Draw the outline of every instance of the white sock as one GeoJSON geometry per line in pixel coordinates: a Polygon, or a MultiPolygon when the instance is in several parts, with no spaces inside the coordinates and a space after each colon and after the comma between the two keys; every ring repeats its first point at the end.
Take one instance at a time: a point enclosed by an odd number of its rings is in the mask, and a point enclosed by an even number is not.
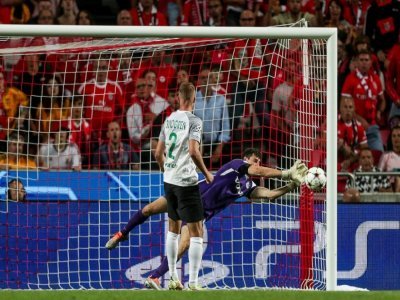
{"type": "Polygon", "coordinates": [[[203,243],[203,238],[199,237],[191,237],[190,239],[189,256],[189,284],[192,285],[197,285],[198,283],[198,275],[202,259],[203,249],[202,245],[203,243]]]}
{"type": "Polygon", "coordinates": [[[166,244],[166,248],[170,277],[174,280],[178,280],[178,273],[177,275],[176,265],[178,253],[178,242],[179,234],[176,234],[172,232],[168,231],[167,236],[166,244]]]}

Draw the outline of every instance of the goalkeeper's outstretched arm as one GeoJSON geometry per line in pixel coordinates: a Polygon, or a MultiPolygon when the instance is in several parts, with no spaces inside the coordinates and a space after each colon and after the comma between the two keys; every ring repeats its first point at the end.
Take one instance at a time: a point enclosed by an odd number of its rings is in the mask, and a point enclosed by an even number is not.
{"type": "Polygon", "coordinates": [[[269,178],[282,178],[282,171],[280,170],[275,169],[261,166],[253,164],[248,169],[248,175],[253,176],[269,178]]]}
{"type": "Polygon", "coordinates": [[[298,186],[295,182],[291,181],[286,185],[276,189],[272,190],[262,187],[258,187],[253,190],[249,198],[251,202],[258,203],[262,203],[268,201],[272,201],[281,196],[296,189],[298,186]]]}
{"type": "Polygon", "coordinates": [[[304,181],[304,177],[307,173],[308,169],[305,164],[298,159],[289,170],[283,170],[283,171],[271,168],[265,167],[260,166],[256,164],[251,165],[248,170],[248,175],[252,176],[256,176],[268,178],[281,178],[288,181],[294,181],[298,186],[304,181]]]}

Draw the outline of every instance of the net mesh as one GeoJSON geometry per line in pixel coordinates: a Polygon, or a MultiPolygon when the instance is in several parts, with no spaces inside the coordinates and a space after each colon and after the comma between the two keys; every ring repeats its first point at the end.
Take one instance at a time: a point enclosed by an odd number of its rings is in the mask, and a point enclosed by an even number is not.
{"type": "MultiPolygon", "coordinates": [[[[254,147],[261,149],[263,165],[285,169],[290,167],[296,159],[301,159],[310,165],[325,168],[326,70],[326,40],[265,39],[121,39],[39,38],[1,38],[0,45],[3,79],[1,124],[2,154],[0,164],[4,171],[0,173],[2,185],[0,244],[0,288],[38,289],[141,288],[144,280],[160,263],[165,251],[166,215],[154,216],[131,232],[128,240],[112,251],[103,248],[108,239],[128,221],[132,213],[163,194],[162,178],[154,159],[153,153],[162,121],[175,109],[177,88],[182,81],[194,82],[197,90],[195,112],[204,122],[202,151],[207,168],[215,170],[232,159],[241,157],[245,148],[254,147]],[[19,179],[27,191],[26,202],[10,201],[17,189],[10,183],[19,179]]],[[[303,187],[273,202],[251,204],[243,198],[205,224],[206,232],[200,282],[210,288],[302,288],[325,289],[325,243],[326,208],[324,192],[316,194],[303,187]]],[[[280,180],[261,180],[254,178],[256,183],[271,189],[284,185],[280,180]]],[[[178,271],[186,283],[188,274],[188,261],[185,255],[178,265],[178,271]]]]}

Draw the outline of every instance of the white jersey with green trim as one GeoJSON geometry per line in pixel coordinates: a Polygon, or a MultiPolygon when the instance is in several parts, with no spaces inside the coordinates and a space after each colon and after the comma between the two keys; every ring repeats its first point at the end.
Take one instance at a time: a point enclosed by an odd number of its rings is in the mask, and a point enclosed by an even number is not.
{"type": "Polygon", "coordinates": [[[168,183],[180,186],[190,186],[198,184],[198,175],[195,164],[191,158],[189,152],[189,140],[195,140],[201,143],[202,129],[202,120],[190,112],[178,110],[172,113],[165,121],[161,130],[159,140],[165,143],[164,181],[168,183]]]}

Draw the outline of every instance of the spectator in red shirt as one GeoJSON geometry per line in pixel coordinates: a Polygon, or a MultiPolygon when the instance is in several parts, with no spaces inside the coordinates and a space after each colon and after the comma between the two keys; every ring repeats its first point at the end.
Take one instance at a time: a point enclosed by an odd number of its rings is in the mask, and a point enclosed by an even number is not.
{"type": "Polygon", "coordinates": [[[85,117],[91,121],[92,127],[92,139],[101,144],[102,139],[107,129],[108,124],[118,117],[122,119],[123,113],[123,109],[125,104],[123,92],[119,84],[108,79],[109,59],[101,57],[93,60],[93,68],[95,71],[95,78],[91,79],[80,86],[78,93],[84,96],[85,117]]]}
{"type": "Polygon", "coordinates": [[[382,122],[381,115],[385,108],[386,102],[383,93],[383,91],[380,80],[377,74],[375,74],[371,68],[372,64],[371,56],[369,51],[364,50],[357,54],[357,68],[347,76],[342,91],[342,96],[349,96],[353,97],[355,103],[356,117],[359,120],[366,130],[369,148],[375,150],[384,151],[379,129],[378,122],[382,122]]]}
{"type": "Polygon", "coordinates": [[[344,19],[354,26],[357,32],[360,33],[364,30],[364,26],[366,18],[367,11],[371,4],[371,0],[362,0],[364,1],[356,0],[341,0],[341,3],[343,7],[343,13],[344,19]]]}
{"type": "Polygon", "coordinates": [[[71,115],[68,121],[68,127],[70,131],[69,140],[70,143],[75,143],[78,147],[80,151],[82,158],[82,166],[88,166],[90,153],[90,144],[91,130],[91,126],[88,120],[84,116],[84,111],[83,107],[84,103],[82,96],[75,96],[72,101],[71,115]]]}
{"type": "Polygon", "coordinates": [[[388,64],[385,75],[386,91],[387,95],[392,102],[390,111],[389,116],[389,120],[395,117],[400,117],[400,43],[393,47],[392,51],[388,56],[388,64]]]}
{"type": "Polygon", "coordinates": [[[156,80],[157,92],[162,98],[166,99],[168,95],[168,89],[171,84],[176,77],[176,71],[173,65],[168,61],[169,59],[164,50],[160,51],[155,51],[150,59],[142,62],[139,70],[137,71],[136,76],[132,76],[135,78],[144,77],[144,73],[148,71],[148,70],[152,70],[157,76],[156,80]]]}
{"type": "Polygon", "coordinates": [[[340,113],[338,117],[338,162],[340,165],[340,171],[352,171],[349,169],[357,160],[357,154],[359,150],[368,147],[367,138],[364,127],[361,124],[355,117],[355,107],[353,98],[348,96],[342,96],[340,103],[340,113]]]}
{"type": "MultiPolygon", "coordinates": [[[[359,35],[355,38],[354,43],[354,53],[358,53],[365,50],[370,51],[371,58],[372,62],[372,67],[375,73],[379,75],[380,77],[381,73],[381,69],[379,60],[375,53],[372,53],[371,50],[370,39],[368,36],[364,35],[359,35]]],[[[382,85],[384,82],[381,81],[382,85]]]]}
{"type": "Polygon", "coordinates": [[[400,17],[399,11],[400,9],[400,2],[393,0],[374,0],[368,10],[366,18],[365,29],[365,34],[371,38],[372,47],[379,57],[383,55],[380,51],[387,53],[399,39],[400,17]]]}
{"type": "Polygon", "coordinates": [[[130,10],[132,18],[133,25],[138,26],[168,26],[167,21],[165,15],[158,11],[155,5],[153,0],[139,0],[138,6],[130,10]]]}
{"type": "MultiPolygon", "coordinates": [[[[78,66],[74,67],[79,69],[76,75],[77,75],[76,81],[81,84],[95,78],[96,74],[96,72],[94,69],[94,61],[98,55],[97,56],[92,54],[90,57],[88,56],[83,56],[83,59],[84,58],[82,62],[78,62],[78,66]],[[89,58],[92,58],[91,61],[89,58]]],[[[104,58],[108,60],[108,62],[109,62],[107,71],[107,75],[108,79],[112,81],[116,81],[118,74],[117,70],[118,70],[119,61],[120,60],[107,57],[104,58]]],[[[81,58],[81,53],[80,56],[81,58]]]]}
{"type": "Polygon", "coordinates": [[[183,7],[183,11],[182,15],[181,26],[204,26],[208,17],[208,11],[207,2],[209,1],[203,0],[188,0],[184,3],[183,7]]]}

